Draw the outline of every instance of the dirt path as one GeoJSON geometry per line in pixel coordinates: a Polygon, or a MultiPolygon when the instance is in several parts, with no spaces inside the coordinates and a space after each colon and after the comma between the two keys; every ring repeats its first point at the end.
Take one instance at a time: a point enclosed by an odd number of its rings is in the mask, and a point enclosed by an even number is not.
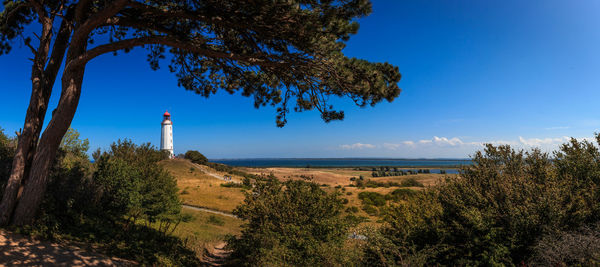
{"type": "Polygon", "coordinates": [[[195,210],[212,213],[230,217],[235,218],[237,218],[238,217],[232,214],[220,211],[210,209],[201,207],[192,206],[184,204],[183,203],[182,207],[195,210]]]}
{"type": "Polygon", "coordinates": [[[138,265],[134,262],[117,258],[113,258],[100,254],[86,251],[76,246],[58,244],[45,241],[38,241],[19,235],[0,230],[0,266],[133,266],[138,265]]]}
{"type": "Polygon", "coordinates": [[[205,255],[204,256],[203,260],[204,266],[220,266],[224,265],[226,257],[228,256],[230,252],[226,250],[225,249],[226,244],[225,242],[221,242],[216,245],[215,246],[212,251],[210,251],[205,255]]]}
{"type": "Polygon", "coordinates": [[[192,163],[194,166],[204,173],[208,175],[223,181],[231,182],[235,183],[239,183],[240,182],[235,180],[229,179],[227,179],[223,176],[216,173],[214,173],[209,170],[207,170],[205,166],[196,163],[192,163]]]}

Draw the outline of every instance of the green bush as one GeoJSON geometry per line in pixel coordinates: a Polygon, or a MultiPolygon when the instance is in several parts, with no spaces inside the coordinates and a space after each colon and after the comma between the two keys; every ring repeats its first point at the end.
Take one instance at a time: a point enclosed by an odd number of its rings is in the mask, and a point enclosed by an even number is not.
{"type": "Polygon", "coordinates": [[[362,206],[363,211],[364,211],[368,214],[372,216],[374,216],[378,214],[378,209],[372,205],[368,204],[366,204],[362,206]]]}
{"type": "Polygon", "coordinates": [[[414,197],[417,193],[417,191],[411,189],[403,188],[399,188],[401,189],[396,189],[385,196],[387,200],[389,200],[397,202],[403,200],[408,200],[412,197],[414,197]]]}
{"type": "Polygon", "coordinates": [[[177,193],[176,181],[169,173],[156,163],[165,158],[163,153],[152,148],[150,144],[137,146],[130,141],[126,140],[111,144],[111,150],[103,153],[97,161],[97,170],[94,176],[94,180],[100,191],[99,202],[103,215],[115,220],[119,220],[124,217],[128,218],[134,222],[138,219],[143,219],[151,222],[176,220],[181,210],[181,203],[178,198],[177,193]]]}
{"type": "Polygon", "coordinates": [[[201,153],[197,151],[193,150],[189,150],[184,154],[184,158],[189,160],[194,163],[201,164],[206,164],[208,163],[208,159],[201,153]]]}
{"type": "Polygon", "coordinates": [[[369,221],[370,220],[366,217],[362,216],[356,216],[352,214],[349,214],[345,216],[344,219],[351,224],[356,225],[360,224],[361,223],[369,221]]]}
{"type": "Polygon", "coordinates": [[[3,130],[4,129],[0,128],[0,200],[9,177],[12,166],[12,163],[16,147],[16,138],[11,138],[4,134],[3,130]]]}
{"type": "Polygon", "coordinates": [[[373,205],[379,207],[383,206],[386,204],[386,200],[385,196],[379,193],[375,192],[370,192],[366,191],[364,192],[360,192],[357,197],[361,200],[364,205],[373,205]]]}
{"type": "Polygon", "coordinates": [[[528,152],[512,150],[509,146],[486,146],[484,151],[475,154],[472,166],[464,166],[459,177],[448,177],[442,185],[430,188],[406,201],[394,205],[387,213],[387,226],[382,231],[382,236],[390,240],[385,249],[373,243],[366,248],[366,265],[399,265],[408,264],[403,260],[415,256],[426,261],[426,265],[515,265],[530,262],[535,254],[540,240],[547,236],[558,236],[564,232],[574,231],[588,225],[595,225],[600,219],[600,153],[595,145],[586,141],[580,142],[572,138],[570,143],[564,145],[552,158],[536,149],[528,152]]]}
{"type": "Polygon", "coordinates": [[[400,186],[405,187],[424,187],[424,185],[422,183],[418,181],[414,178],[408,178],[404,180],[400,183],[400,186]]]}
{"type": "Polygon", "coordinates": [[[399,183],[391,181],[387,182],[378,182],[370,180],[367,180],[364,185],[366,187],[372,188],[383,187],[387,188],[392,187],[397,187],[401,186],[399,183]]]}
{"type": "Polygon", "coordinates": [[[217,225],[221,226],[225,224],[224,220],[214,215],[210,215],[208,219],[207,218],[207,223],[215,225],[217,225]]]}
{"type": "Polygon", "coordinates": [[[353,206],[352,207],[348,207],[346,210],[346,212],[351,213],[356,213],[360,210],[357,207],[353,206]]]}
{"type": "Polygon", "coordinates": [[[346,265],[343,247],[350,223],[341,217],[343,205],[338,193],[329,194],[322,190],[318,184],[301,180],[291,180],[283,182],[274,179],[257,183],[251,192],[247,193],[243,204],[234,211],[236,215],[245,221],[241,234],[238,238],[230,237],[227,248],[232,250],[230,264],[234,265],[263,266],[278,266],[282,265],[301,266],[346,265]]]}
{"type": "Polygon", "coordinates": [[[166,154],[147,144],[137,146],[130,141],[121,141],[112,144],[108,152],[94,152],[95,164],[90,162],[85,152],[85,140],[79,140],[78,135],[62,145],[50,175],[50,182],[35,225],[29,231],[34,234],[49,238],[72,239],[93,244],[109,254],[134,260],[144,265],[154,265],[167,262],[177,265],[195,265],[200,264],[194,253],[186,248],[181,240],[171,235],[178,223],[192,219],[179,213],[181,208],[177,194],[178,190],[174,179],[157,162],[166,158],[166,154]]]}

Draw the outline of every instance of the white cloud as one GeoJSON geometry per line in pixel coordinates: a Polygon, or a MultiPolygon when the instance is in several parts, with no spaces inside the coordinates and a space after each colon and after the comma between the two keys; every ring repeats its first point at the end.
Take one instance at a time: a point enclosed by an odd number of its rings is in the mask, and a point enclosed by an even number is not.
{"type": "Polygon", "coordinates": [[[409,140],[407,141],[403,141],[399,143],[384,143],[382,147],[391,150],[397,150],[403,147],[406,148],[413,148],[426,146],[430,147],[445,146],[452,146],[475,145],[479,145],[481,144],[476,142],[468,143],[464,142],[460,139],[456,137],[452,138],[434,136],[432,139],[425,139],[417,141],[413,141],[409,140]]]}
{"type": "Polygon", "coordinates": [[[458,138],[456,137],[449,139],[445,137],[440,137],[434,136],[433,138],[433,142],[436,144],[445,145],[450,145],[452,146],[461,145],[465,143],[458,138]]]}
{"type": "MultiPolygon", "coordinates": [[[[467,157],[477,151],[482,150],[484,144],[503,145],[509,145],[515,149],[525,149],[538,148],[545,152],[549,152],[557,150],[560,144],[569,142],[570,138],[565,136],[561,137],[533,138],[527,138],[520,136],[512,140],[464,140],[458,137],[452,137],[434,136],[430,139],[412,140],[408,140],[378,144],[359,143],[340,145],[339,147],[344,150],[354,150],[361,155],[376,156],[405,157],[467,157]]],[[[595,138],[576,138],[580,141],[587,140],[592,142],[595,138]]]]}
{"type": "Polygon", "coordinates": [[[524,145],[529,146],[537,146],[548,145],[552,145],[556,144],[556,145],[568,142],[570,138],[565,136],[564,137],[556,138],[546,138],[542,139],[538,138],[534,138],[526,139],[520,136],[519,137],[519,142],[524,145]]]}
{"type": "Polygon", "coordinates": [[[369,144],[357,143],[353,143],[355,144],[347,144],[341,145],[339,146],[343,149],[350,149],[348,150],[357,149],[372,149],[376,147],[375,145],[369,144]]]}

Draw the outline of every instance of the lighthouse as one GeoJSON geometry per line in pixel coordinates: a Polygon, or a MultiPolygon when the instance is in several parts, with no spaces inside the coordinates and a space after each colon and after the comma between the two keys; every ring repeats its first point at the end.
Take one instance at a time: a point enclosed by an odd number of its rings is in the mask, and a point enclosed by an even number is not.
{"type": "Polygon", "coordinates": [[[174,156],[173,142],[172,125],[171,117],[170,112],[166,111],[163,116],[163,120],[161,124],[161,143],[160,148],[161,150],[165,150],[169,152],[169,158],[173,158],[174,156]]]}

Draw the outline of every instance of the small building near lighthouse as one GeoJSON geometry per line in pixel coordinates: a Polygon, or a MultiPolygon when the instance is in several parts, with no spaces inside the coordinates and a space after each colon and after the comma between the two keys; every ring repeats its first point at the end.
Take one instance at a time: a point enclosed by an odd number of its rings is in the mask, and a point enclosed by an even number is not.
{"type": "Polygon", "coordinates": [[[171,114],[167,111],[166,111],[163,116],[163,120],[161,124],[161,141],[160,148],[161,150],[165,150],[169,152],[169,156],[170,158],[174,158],[173,138],[172,127],[171,114]]]}

